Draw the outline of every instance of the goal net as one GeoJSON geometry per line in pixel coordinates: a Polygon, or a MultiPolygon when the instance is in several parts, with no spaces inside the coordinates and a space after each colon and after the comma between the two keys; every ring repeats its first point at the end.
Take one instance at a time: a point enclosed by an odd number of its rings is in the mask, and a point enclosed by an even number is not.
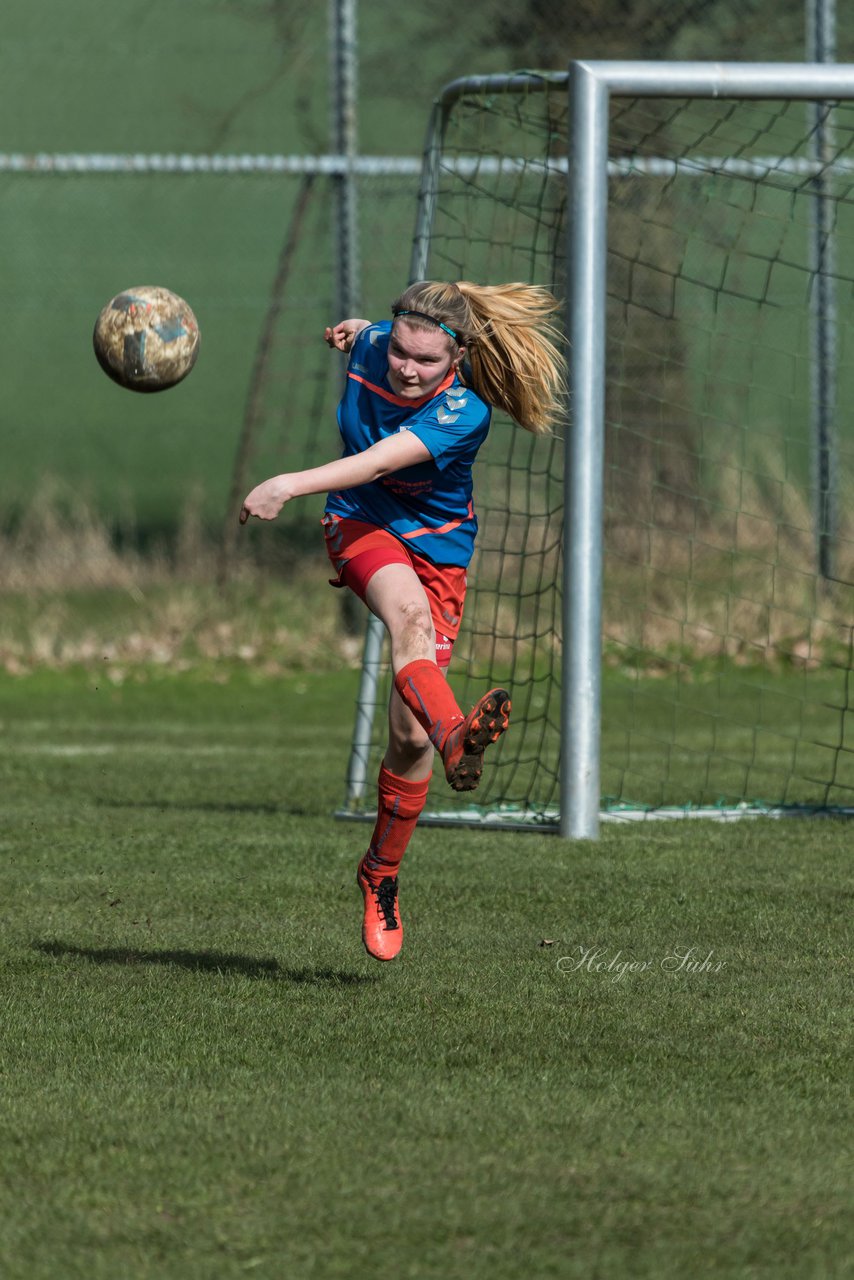
{"type": "MultiPolygon", "coordinates": [[[[845,410],[854,389],[854,105],[850,102],[730,101],[644,97],[610,100],[603,535],[601,784],[603,812],[610,815],[854,810],[854,429],[845,410]]],[[[509,682],[515,708],[512,728],[496,749],[475,800],[452,797],[437,770],[426,820],[555,827],[560,803],[560,760],[575,729],[562,721],[564,439],[574,426],[571,406],[566,425],[550,439],[534,439],[498,416],[474,476],[480,528],[463,628],[450,673],[459,700],[466,705],[492,684],[509,682]]],[[[425,166],[416,243],[418,275],[483,281],[532,280],[566,295],[568,108],[565,75],[460,81],[438,103],[425,166]]],[[[353,761],[346,814],[369,808],[384,738],[388,669],[372,650],[377,684],[365,680],[353,761]]]]}

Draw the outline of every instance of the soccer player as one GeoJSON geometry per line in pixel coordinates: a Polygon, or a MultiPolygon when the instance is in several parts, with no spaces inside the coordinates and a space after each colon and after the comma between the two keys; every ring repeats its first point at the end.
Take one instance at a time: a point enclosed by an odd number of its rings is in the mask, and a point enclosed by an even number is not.
{"type": "Polygon", "coordinates": [[[392,306],[392,321],[344,320],[324,331],[327,345],[349,355],[346,388],[337,413],[344,454],[338,459],[307,470],[274,476],[255,487],[245,499],[239,518],[275,519],[285,502],[306,494],[328,493],[323,523],[328,554],[337,575],[332,585],[352,589],[384,624],[390,639],[394,682],[390,700],[388,742],[379,774],[377,820],[369,846],[356,871],[364,902],[362,937],[367,951],[378,960],[391,960],[399,953],[403,936],[397,893],[400,864],[426,800],[436,750],[450,786],[459,791],[473,790],[480,780],[485,750],[507,730],[511,705],[506,689],[489,690],[466,716],[445,677],[463,612],[468,567],[478,526],[472,503],[472,466],[489,430],[492,407],[498,407],[522,427],[536,433],[547,431],[560,413],[564,364],[552,319],[558,303],[545,288],[517,283],[486,287],[466,282],[416,282],[392,306]]]}

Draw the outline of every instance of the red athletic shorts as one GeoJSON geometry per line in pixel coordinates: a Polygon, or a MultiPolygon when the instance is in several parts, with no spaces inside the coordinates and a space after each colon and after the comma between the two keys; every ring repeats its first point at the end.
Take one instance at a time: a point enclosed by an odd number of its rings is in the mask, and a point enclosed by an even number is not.
{"type": "Polygon", "coordinates": [[[449,664],[454,643],[459,632],[466,589],[466,569],[456,566],[438,565],[416,554],[390,533],[369,523],[328,514],[322,520],[328,556],[337,574],[330,582],[335,587],[348,587],[364,602],[367,585],[375,572],[386,565],[400,563],[413,568],[426,593],[436,634],[436,663],[443,668],[449,664]]]}

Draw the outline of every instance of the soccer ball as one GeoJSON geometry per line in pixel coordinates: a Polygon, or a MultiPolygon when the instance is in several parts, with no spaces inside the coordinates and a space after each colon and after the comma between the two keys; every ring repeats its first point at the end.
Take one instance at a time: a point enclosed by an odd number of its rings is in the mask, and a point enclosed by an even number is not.
{"type": "Polygon", "coordinates": [[[139,392],[155,392],[173,387],[188,375],[197,360],[200,338],[198,324],[191,308],[183,299],[168,289],[156,286],[143,286],[125,290],[113,298],[100,312],[93,333],[94,350],[102,369],[122,387],[139,392]]]}

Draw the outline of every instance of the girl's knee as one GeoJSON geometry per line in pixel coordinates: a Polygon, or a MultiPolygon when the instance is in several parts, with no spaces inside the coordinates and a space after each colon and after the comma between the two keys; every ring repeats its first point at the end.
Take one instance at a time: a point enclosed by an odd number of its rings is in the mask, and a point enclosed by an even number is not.
{"type": "Polygon", "coordinates": [[[385,621],[391,640],[393,656],[397,655],[399,661],[412,660],[416,658],[435,658],[435,631],[429,607],[426,603],[413,602],[400,605],[391,619],[385,621]]]}
{"type": "Polygon", "coordinates": [[[422,635],[427,639],[433,636],[433,623],[429,607],[426,602],[412,601],[401,605],[399,611],[399,628],[403,634],[422,635]]]}
{"type": "Polygon", "coordinates": [[[390,745],[397,757],[405,759],[414,766],[433,751],[433,746],[425,731],[418,724],[406,725],[396,724],[391,726],[390,739],[390,745]]]}

